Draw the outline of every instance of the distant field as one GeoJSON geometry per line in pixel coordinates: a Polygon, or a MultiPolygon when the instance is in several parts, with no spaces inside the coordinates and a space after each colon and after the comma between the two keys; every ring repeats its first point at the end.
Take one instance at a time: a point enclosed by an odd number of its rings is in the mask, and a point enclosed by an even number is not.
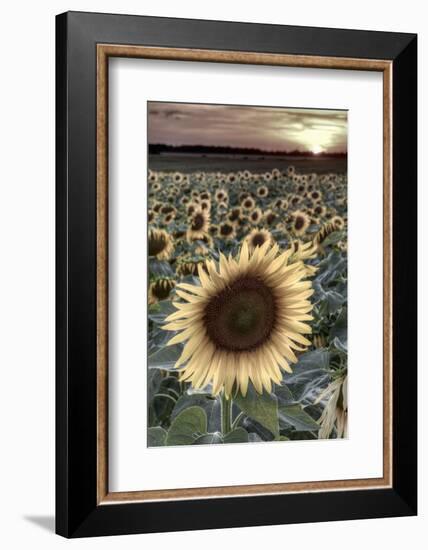
{"type": "Polygon", "coordinates": [[[216,155],[172,154],[162,154],[158,155],[149,155],[149,168],[156,171],[174,172],[177,171],[188,173],[200,171],[213,172],[230,172],[242,170],[249,170],[253,172],[265,172],[277,168],[284,171],[289,165],[294,165],[297,171],[303,173],[327,173],[332,172],[345,174],[347,170],[347,160],[340,158],[318,158],[274,157],[247,157],[231,155],[226,155],[222,156],[216,155]]]}

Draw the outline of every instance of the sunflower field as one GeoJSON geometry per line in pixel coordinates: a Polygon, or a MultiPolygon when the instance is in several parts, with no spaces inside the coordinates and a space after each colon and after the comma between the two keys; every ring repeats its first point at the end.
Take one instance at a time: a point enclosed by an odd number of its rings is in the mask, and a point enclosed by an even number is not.
{"type": "Polygon", "coordinates": [[[168,446],[343,438],[347,431],[347,176],[340,173],[298,173],[291,165],[284,171],[275,169],[261,174],[244,170],[227,173],[202,171],[192,173],[148,171],[148,348],[147,381],[148,407],[148,446],[168,446]]]}

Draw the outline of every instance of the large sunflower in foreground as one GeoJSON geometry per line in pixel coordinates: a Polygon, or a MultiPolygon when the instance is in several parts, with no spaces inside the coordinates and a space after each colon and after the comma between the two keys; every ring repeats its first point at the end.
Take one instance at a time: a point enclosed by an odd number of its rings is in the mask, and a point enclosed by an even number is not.
{"type": "Polygon", "coordinates": [[[205,263],[206,272],[200,265],[198,270],[201,286],[181,283],[176,286],[176,293],[183,301],[173,303],[177,310],[166,319],[165,330],[179,331],[166,345],[187,342],[175,367],[185,365],[181,372],[180,379],[191,383],[194,388],[201,388],[212,382],[212,391],[215,396],[223,389],[227,397],[231,396],[233,390],[240,391],[245,397],[250,381],[258,393],[272,390],[272,382],[279,384],[282,379],[281,369],[291,373],[289,364],[297,361],[295,351],[302,351],[312,343],[302,335],[311,333],[311,327],[304,321],[310,321],[312,306],[309,299],[313,292],[311,282],[304,280],[306,273],[302,262],[288,263],[293,250],[280,253],[278,244],[272,246],[267,242],[250,253],[247,242],[243,242],[239,256],[227,258],[221,253],[218,266],[212,259],[205,263]]]}

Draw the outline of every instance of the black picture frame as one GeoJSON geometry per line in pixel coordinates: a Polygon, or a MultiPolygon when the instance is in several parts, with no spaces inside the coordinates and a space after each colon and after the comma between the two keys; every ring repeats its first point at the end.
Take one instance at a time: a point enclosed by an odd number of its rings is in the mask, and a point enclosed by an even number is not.
{"type": "Polygon", "coordinates": [[[417,35],[410,34],[119,15],[69,12],[56,17],[56,400],[56,533],[66,537],[77,537],[342,520],[416,515],[417,511],[417,293],[417,231],[417,35]],[[96,47],[99,43],[320,56],[392,61],[393,97],[392,120],[392,201],[393,205],[392,258],[393,273],[392,326],[393,479],[391,488],[333,491],[167,501],[97,504],[97,464],[96,279],[97,266],[96,247],[97,228],[96,223],[97,122],[96,115],[96,47]]]}

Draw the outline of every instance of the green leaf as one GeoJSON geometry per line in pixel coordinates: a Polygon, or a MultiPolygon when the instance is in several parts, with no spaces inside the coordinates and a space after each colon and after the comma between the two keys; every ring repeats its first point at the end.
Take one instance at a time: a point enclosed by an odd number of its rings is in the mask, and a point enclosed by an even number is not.
{"type": "Polygon", "coordinates": [[[183,348],[181,344],[177,344],[172,346],[167,346],[156,352],[148,357],[148,365],[150,369],[157,368],[155,369],[171,370],[175,370],[174,366],[176,362],[180,356],[183,348]]]}
{"type": "Polygon", "coordinates": [[[345,301],[345,297],[338,293],[338,292],[332,290],[328,290],[330,291],[325,292],[324,298],[326,299],[328,307],[328,314],[332,314],[336,313],[345,301]]]}
{"type": "Polygon", "coordinates": [[[247,443],[249,440],[248,434],[244,428],[238,427],[225,435],[223,439],[224,439],[224,443],[247,443]]]}
{"type": "Polygon", "coordinates": [[[338,317],[334,325],[330,331],[330,339],[338,338],[340,341],[343,347],[347,348],[347,309],[348,308],[344,307],[338,317]]]}
{"type": "Polygon", "coordinates": [[[165,445],[165,441],[167,434],[166,430],[160,427],[150,427],[147,432],[148,438],[147,443],[149,447],[161,446],[165,445]]]}
{"type": "Polygon", "coordinates": [[[342,231],[334,231],[323,240],[322,244],[324,247],[330,245],[336,244],[337,243],[344,238],[344,232],[342,231]]]}
{"type": "Polygon", "coordinates": [[[162,376],[159,370],[155,369],[148,369],[148,378],[147,382],[148,386],[148,390],[149,402],[157,392],[159,389],[162,380],[162,376]]]}
{"type": "Polygon", "coordinates": [[[157,393],[153,399],[152,406],[157,419],[161,422],[167,421],[174,407],[176,402],[176,398],[168,393],[157,393]]]}
{"type": "Polygon", "coordinates": [[[298,431],[307,431],[319,430],[320,428],[319,424],[310,416],[304,411],[300,404],[292,405],[279,407],[279,416],[281,427],[286,427],[290,424],[298,431]]]}
{"type": "Polygon", "coordinates": [[[296,400],[290,389],[284,384],[275,387],[275,394],[278,400],[278,406],[284,406],[291,405],[296,403],[296,400]]]}
{"type": "Polygon", "coordinates": [[[207,417],[205,412],[201,407],[193,406],[182,411],[173,421],[168,431],[168,434],[166,440],[166,445],[187,445],[192,444],[199,437],[207,432],[207,417]]]}
{"type": "Polygon", "coordinates": [[[192,443],[198,445],[203,444],[220,444],[224,443],[222,438],[221,433],[217,432],[213,433],[204,434],[196,438],[192,443]]]}
{"type": "Polygon", "coordinates": [[[154,258],[150,258],[149,263],[149,267],[150,275],[157,277],[170,277],[174,276],[174,271],[173,271],[169,262],[165,261],[158,260],[154,258]]]}
{"type": "Polygon", "coordinates": [[[163,300],[149,307],[148,318],[152,321],[157,324],[164,324],[166,317],[177,310],[172,304],[170,300],[163,300]]]}
{"type": "Polygon", "coordinates": [[[239,393],[234,401],[245,414],[258,422],[267,429],[277,438],[279,437],[278,412],[278,404],[276,396],[273,394],[264,393],[260,395],[256,393],[253,388],[249,387],[246,397],[244,397],[239,393]]]}

